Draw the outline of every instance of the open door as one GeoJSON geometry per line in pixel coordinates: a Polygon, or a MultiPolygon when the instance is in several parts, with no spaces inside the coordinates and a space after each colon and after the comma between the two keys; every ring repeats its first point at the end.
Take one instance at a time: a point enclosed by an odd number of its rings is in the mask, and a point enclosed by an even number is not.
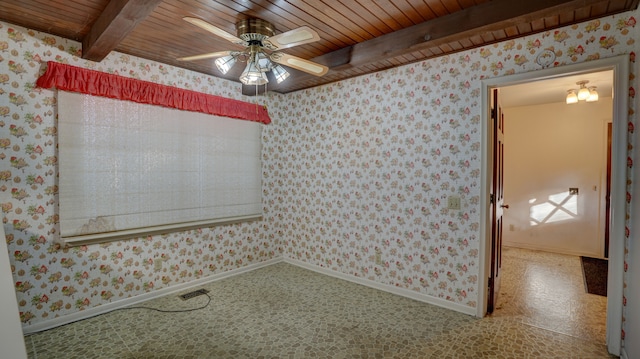
{"type": "Polygon", "coordinates": [[[509,206],[504,203],[503,179],[504,169],[504,120],[502,110],[500,106],[498,89],[493,89],[491,93],[491,114],[489,128],[492,133],[493,167],[493,171],[490,197],[490,211],[492,227],[491,236],[491,268],[488,286],[488,299],[487,312],[492,313],[496,307],[500,287],[501,275],[502,253],[503,217],[503,210],[509,206]]]}

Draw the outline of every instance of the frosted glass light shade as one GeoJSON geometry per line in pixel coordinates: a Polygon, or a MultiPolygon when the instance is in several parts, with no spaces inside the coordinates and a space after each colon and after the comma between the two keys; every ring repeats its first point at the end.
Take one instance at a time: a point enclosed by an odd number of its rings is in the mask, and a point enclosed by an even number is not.
{"type": "Polygon", "coordinates": [[[588,88],[584,87],[581,87],[577,94],[578,100],[582,100],[581,101],[585,100],[590,96],[590,92],[588,88]]]}
{"type": "Polygon", "coordinates": [[[599,100],[599,96],[597,90],[596,92],[596,87],[590,87],[589,89],[590,93],[589,97],[586,100],[586,102],[595,102],[599,100]]]}
{"type": "Polygon", "coordinates": [[[578,102],[578,97],[574,90],[569,90],[566,99],[566,104],[574,104],[578,102]]]}

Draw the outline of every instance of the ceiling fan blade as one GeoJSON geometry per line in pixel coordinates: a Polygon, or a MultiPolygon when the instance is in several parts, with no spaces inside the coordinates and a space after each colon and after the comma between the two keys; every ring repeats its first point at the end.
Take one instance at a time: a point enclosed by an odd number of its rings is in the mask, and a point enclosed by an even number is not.
{"type": "Polygon", "coordinates": [[[247,45],[245,41],[217,27],[201,19],[192,17],[183,17],[183,21],[184,20],[207,31],[212,33],[230,42],[242,45],[247,45]]]}
{"type": "Polygon", "coordinates": [[[322,76],[327,73],[329,69],[327,66],[319,64],[315,62],[291,55],[279,52],[271,53],[270,59],[274,62],[317,76],[322,76]]]}
{"type": "Polygon", "coordinates": [[[300,45],[320,40],[320,38],[316,31],[307,26],[303,26],[298,28],[273,36],[263,40],[263,44],[268,48],[272,50],[277,50],[300,45]]]}
{"type": "Polygon", "coordinates": [[[221,52],[216,52],[197,55],[178,58],[176,59],[179,61],[191,61],[204,59],[220,57],[230,55],[234,52],[232,51],[219,51],[221,52]]]}

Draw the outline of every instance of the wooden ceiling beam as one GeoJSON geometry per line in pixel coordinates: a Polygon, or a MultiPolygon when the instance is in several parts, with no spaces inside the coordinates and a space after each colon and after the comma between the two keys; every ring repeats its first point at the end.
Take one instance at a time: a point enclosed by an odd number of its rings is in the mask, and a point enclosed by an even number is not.
{"type": "MultiPolygon", "coordinates": [[[[515,27],[521,24],[529,24],[534,20],[562,14],[580,8],[588,8],[597,4],[608,3],[608,0],[542,0],[515,2],[511,0],[494,0],[399,30],[311,59],[311,60],[328,66],[330,69],[328,74],[345,71],[351,68],[367,65],[418,51],[422,51],[457,41],[462,41],[471,37],[515,27]]],[[[313,75],[303,73],[292,73],[287,81],[302,83],[313,75]]],[[[279,87],[275,85],[270,88],[277,92],[279,87]]],[[[636,7],[639,0],[632,0],[636,7]]]]}
{"type": "Polygon", "coordinates": [[[494,0],[441,17],[428,21],[354,45],[349,65],[354,66],[361,66],[368,63],[378,61],[382,58],[388,58],[460,40],[476,34],[500,30],[521,23],[528,23],[534,20],[561,14],[567,11],[572,11],[577,8],[590,6],[600,3],[607,3],[607,0],[540,0],[532,1],[494,0]]]}
{"type": "Polygon", "coordinates": [[[111,0],[99,17],[95,21],[87,35],[83,38],[82,45],[82,58],[85,59],[98,62],[105,58],[112,50],[114,50],[125,37],[160,4],[163,0],[111,0]]]}

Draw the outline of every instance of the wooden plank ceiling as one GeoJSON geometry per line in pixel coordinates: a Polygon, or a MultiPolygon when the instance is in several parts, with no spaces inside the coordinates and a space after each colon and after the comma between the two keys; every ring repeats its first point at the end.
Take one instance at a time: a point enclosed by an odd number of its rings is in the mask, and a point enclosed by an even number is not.
{"type": "MultiPolygon", "coordinates": [[[[210,59],[187,62],[175,60],[180,57],[225,50],[243,50],[242,46],[236,45],[184,21],[185,16],[198,17],[236,36],[235,22],[248,18],[260,18],[274,24],[278,34],[306,25],[316,30],[321,37],[320,41],[289,48],[283,52],[327,65],[331,70],[320,78],[290,68],[291,77],[280,84],[270,80],[268,90],[286,93],[484,45],[511,38],[518,37],[637,8],[639,0],[545,0],[525,1],[503,0],[239,0],[232,1],[190,0],[0,0],[0,20],[82,42],[83,58],[100,61],[112,50],[236,81],[244,67],[238,64],[225,75],[221,74],[210,59]]],[[[243,92],[250,95],[255,90],[245,85],[243,92]]]]}

